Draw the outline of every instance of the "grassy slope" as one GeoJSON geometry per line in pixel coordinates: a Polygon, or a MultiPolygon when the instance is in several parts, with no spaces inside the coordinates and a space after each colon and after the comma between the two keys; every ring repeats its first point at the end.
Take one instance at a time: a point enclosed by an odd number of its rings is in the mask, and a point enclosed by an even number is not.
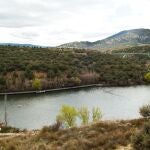
{"type": "Polygon", "coordinates": [[[22,135],[11,138],[8,138],[0,139],[0,149],[19,150],[28,150],[26,149],[35,150],[54,150],[58,149],[63,150],[85,150],[89,149],[98,150],[96,149],[103,150],[107,150],[116,149],[121,146],[127,146],[129,145],[131,141],[131,137],[135,130],[139,128],[143,125],[144,121],[143,119],[136,119],[134,120],[124,121],[104,122],[100,122],[90,125],[77,128],[76,127],[68,129],[61,129],[57,130],[54,126],[52,127],[43,128],[40,132],[35,135],[29,134],[22,135]]]}

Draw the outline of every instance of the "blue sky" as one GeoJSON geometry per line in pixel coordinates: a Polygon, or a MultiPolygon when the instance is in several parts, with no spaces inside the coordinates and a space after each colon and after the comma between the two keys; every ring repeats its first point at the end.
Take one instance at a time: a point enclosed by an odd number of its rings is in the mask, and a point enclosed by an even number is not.
{"type": "Polygon", "coordinates": [[[150,13],[150,0],[0,0],[0,7],[1,5],[0,14],[0,42],[28,43],[41,45],[54,46],[68,42],[77,41],[85,41],[87,40],[92,41],[99,40],[118,32],[124,30],[139,28],[150,28],[150,21],[149,17],[150,13]]]}

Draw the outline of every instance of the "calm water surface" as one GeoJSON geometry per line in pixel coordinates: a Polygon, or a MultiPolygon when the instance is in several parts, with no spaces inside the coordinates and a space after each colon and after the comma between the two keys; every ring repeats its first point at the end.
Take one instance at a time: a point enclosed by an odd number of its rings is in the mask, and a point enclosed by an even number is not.
{"type": "MultiPolygon", "coordinates": [[[[8,116],[8,124],[15,127],[31,129],[36,129],[40,128],[45,125],[53,124],[61,106],[64,104],[75,106],[77,108],[84,106],[88,107],[90,111],[93,106],[100,107],[103,113],[103,120],[124,119],[129,119],[141,117],[139,115],[139,108],[144,104],[150,104],[150,86],[138,86],[136,87],[122,87],[100,88],[102,87],[96,88],[89,88],[77,90],[70,90],[58,92],[40,94],[26,95],[8,96],[7,110],[8,116]]],[[[3,97],[0,97],[0,122],[4,120],[4,104],[3,97]]]]}

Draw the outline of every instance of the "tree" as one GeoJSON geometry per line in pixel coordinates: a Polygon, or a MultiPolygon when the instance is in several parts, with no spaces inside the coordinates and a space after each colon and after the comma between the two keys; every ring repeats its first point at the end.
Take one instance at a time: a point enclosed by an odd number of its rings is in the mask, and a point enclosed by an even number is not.
{"type": "Polygon", "coordinates": [[[132,145],[135,150],[148,150],[150,147],[150,119],[149,121],[150,115],[150,105],[148,104],[149,105],[145,105],[140,108],[140,113],[143,117],[147,118],[146,122],[144,124],[141,129],[136,132],[132,137],[132,145]]]}
{"type": "Polygon", "coordinates": [[[92,118],[93,122],[95,122],[101,119],[102,117],[102,113],[100,109],[101,108],[95,107],[92,109],[92,118]]]}
{"type": "Polygon", "coordinates": [[[55,76],[55,74],[53,70],[48,70],[47,77],[50,78],[54,78],[55,76]]]}
{"type": "Polygon", "coordinates": [[[144,76],[144,79],[149,82],[150,82],[150,71],[148,74],[147,72],[144,76]]]}
{"type": "Polygon", "coordinates": [[[24,74],[26,78],[31,80],[31,78],[32,80],[34,76],[32,71],[28,68],[26,69],[24,74]]]}
{"type": "Polygon", "coordinates": [[[83,121],[82,122],[83,125],[88,124],[89,120],[89,113],[88,108],[84,107],[81,107],[78,112],[78,114],[79,118],[83,121]]]}
{"type": "Polygon", "coordinates": [[[61,109],[58,116],[57,115],[57,120],[58,120],[64,124],[68,127],[70,127],[75,126],[76,120],[76,116],[77,118],[78,113],[75,107],[66,105],[63,105],[61,108],[61,109]]]}
{"type": "Polygon", "coordinates": [[[143,117],[148,118],[150,118],[150,104],[149,104],[142,106],[140,109],[140,113],[143,117]]]}
{"type": "Polygon", "coordinates": [[[40,90],[41,88],[41,80],[37,79],[34,79],[32,82],[32,87],[37,90],[40,90]]]}

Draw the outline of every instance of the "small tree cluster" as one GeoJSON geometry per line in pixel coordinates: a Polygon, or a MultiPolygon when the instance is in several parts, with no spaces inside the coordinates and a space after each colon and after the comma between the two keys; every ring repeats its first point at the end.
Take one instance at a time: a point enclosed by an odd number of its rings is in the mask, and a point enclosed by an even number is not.
{"type": "Polygon", "coordinates": [[[143,117],[148,118],[150,118],[150,104],[149,104],[142,106],[140,109],[140,113],[143,117]]]}
{"type": "MultiPolygon", "coordinates": [[[[79,108],[78,110],[74,107],[73,106],[63,105],[57,117],[57,121],[58,121],[62,122],[65,126],[66,127],[71,127],[76,125],[77,116],[81,121],[84,126],[85,125],[89,123],[90,114],[90,110],[89,112],[88,108],[84,107],[79,108]]],[[[102,114],[99,108],[97,107],[96,109],[95,106],[92,110],[92,121],[95,122],[101,119],[102,118],[102,114]]]]}
{"type": "Polygon", "coordinates": [[[58,116],[57,115],[57,120],[58,120],[64,123],[66,127],[71,127],[75,125],[76,119],[77,113],[78,115],[77,111],[73,106],[63,105],[58,116]]]}

